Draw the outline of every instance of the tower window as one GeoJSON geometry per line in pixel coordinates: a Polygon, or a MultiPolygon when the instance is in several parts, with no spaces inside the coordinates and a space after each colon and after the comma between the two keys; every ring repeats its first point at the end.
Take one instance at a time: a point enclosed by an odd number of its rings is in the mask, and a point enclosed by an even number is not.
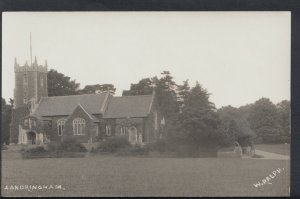
{"type": "Polygon", "coordinates": [[[28,119],[25,119],[24,122],[24,126],[26,126],[27,128],[28,124],[28,119]]]}
{"type": "Polygon", "coordinates": [[[24,74],[23,79],[23,83],[24,85],[28,85],[28,78],[27,74],[24,74]]]}
{"type": "Polygon", "coordinates": [[[26,88],[25,90],[24,88],[23,97],[23,103],[26,104],[28,103],[27,94],[26,88]]]}
{"type": "Polygon", "coordinates": [[[42,88],[44,84],[44,80],[42,76],[40,79],[40,84],[42,88]]]}

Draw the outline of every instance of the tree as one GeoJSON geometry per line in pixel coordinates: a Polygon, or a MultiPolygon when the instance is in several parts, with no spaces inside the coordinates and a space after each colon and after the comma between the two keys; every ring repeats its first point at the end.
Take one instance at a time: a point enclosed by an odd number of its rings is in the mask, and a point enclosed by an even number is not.
{"type": "Polygon", "coordinates": [[[125,91],[124,90],[122,95],[125,96],[142,95],[148,95],[152,94],[153,90],[153,86],[154,84],[152,79],[150,78],[143,78],[136,84],[131,84],[130,89],[130,90],[125,91]]]}
{"type": "Polygon", "coordinates": [[[190,91],[190,87],[188,81],[187,79],[185,82],[184,80],[182,85],[178,85],[177,91],[178,93],[178,100],[177,98],[180,107],[182,108],[184,105],[185,99],[186,101],[188,94],[189,96],[190,91]]]}
{"type": "Polygon", "coordinates": [[[275,105],[267,98],[262,98],[257,101],[254,104],[251,109],[249,114],[248,119],[249,122],[251,127],[258,136],[261,137],[264,142],[276,142],[278,141],[278,137],[282,134],[281,126],[279,124],[279,119],[277,110],[275,105]]]}
{"type": "Polygon", "coordinates": [[[158,100],[158,104],[162,113],[162,114],[165,118],[166,122],[166,127],[167,127],[177,120],[178,115],[179,111],[179,107],[177,101],[177,96],[176,92],[177,86],[173,79],[174,79],[171,75],[169,71],[164,71],[160,74],[163,76],[159,79],[155,77],[153,80],[156,86],[156,92],[158,100]]]}
{"type": "Polygon", "coordinates": [[[279,117],[279,124],[280,124],[283,131],[283,135],[288,136],[290,136],[291,132],[290,131],[290,102],[288,100],[284,100],[282,101],[276,105],[278,111],[279,117]]]}
{"type": "Polygon", "coordinates": [[[113,95],[115,94],[116,89],[113,84],[97,84],[93,85],[87,85],[82,89],[77,91],[77,94],[94,94],[104,92],[108,92],[113,95]]]}
{"type": "Polygon", "coordinates": [[[176,137],[190,149],[188,153],[198,153],[199,150],[207,154],[213,155],[217,155],[217,148],[222,141],[225,135],[225,133],[219,130],[221,126],[221,121],[216,112],[214,104],[209,101],[209,95],[207,91],[201,87],[201,85],[197,82],[195,88],[194,86],[191,90],[185,101],[185,104],[177,122],[177,128],[178,132],[174,136],[176,137]]]}
{"type": "Polygon", "coordinates": [[[71,95],[75,95],[78,89],[80,84],[75,82],[75,80],[70,80],[71,78],[63,74],[58,72],[55,70],[51,69],[47,74],[48,94],[48,96],[60,96],[71,95]]]}
{"type": "Polygon", "coordinates": [[[2,98],[1,106],[2,118],[1,133],[2,131],[2,143],[0,144],[4,143],[8,144],[9,142],[10,125],[11,121],[11,114],[13,105],[13,101],[14,100],[10,99],[10,104],[6,104],[6,102],[4,98],[2,98]]]}
{"type": "Polygon", "coordinates": [[[218,114],[220,118],[222,121],[222,123],[225,127],[228,138],[228,142],[227,144],[233,145],[235,141],[238,141],[241,146],[247,146],[250,142],[256,136],[255,134],[250,127],[250,125],[247,120],[245,116],[246,115],[247,115],[244,108],[243,109],[237,108],[230,106],[225,106],[227,107],[223,107],[218,110],[218,114]]]}
{"type": "Polygon", "coordinates": [[[164,130],[167,131],[169,126],[171,126],[174,121],[176,121],[177,117],[178,117],[179,107],[177,101],[177,96],[176,92],[177,86],[174,81],[169,71],[164,71],[161,73],[162,77],[160,78],[155,77],[157,76],[150,78],[144,78],[140,80],[137,84],[131,84],[130,90],[126,91],[123,92],[123,96],[134,95],[147,95],[152,94],[154,89],[155,89],[156,94],[156,98],[163,117],[165,118],[165,126],[164,130]]]}

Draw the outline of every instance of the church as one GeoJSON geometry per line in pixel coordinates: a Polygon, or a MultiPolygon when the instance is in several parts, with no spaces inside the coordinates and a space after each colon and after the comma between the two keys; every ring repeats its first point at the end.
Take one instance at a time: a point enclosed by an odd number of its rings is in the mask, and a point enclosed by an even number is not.
{"type": "Polygon", "coordinates": [[[41,144],[53,141],[60,141],[67,137],[73,137],[82,143],[89,143],[98,142],[112,136],[118,136],[122,135],[127,137],[130,143],[135,144],[143,144],[156,141],[162,137],[162,129],[164,120],[159,110],[154,89],[152,95],[126,96],[114,96],[107,92],[96,94],[90,94],[48,97],[47,77],[48,67],[46,60],[44,65],[39,65],[35,56],[34,62],[29,65],[26,61],[25,65],[19,65],[15,59],[14,69],[15,75],[14,102],[14,106],[12,114],[12,121],[10,125],[10,143],[21,144],[41,144]]]}

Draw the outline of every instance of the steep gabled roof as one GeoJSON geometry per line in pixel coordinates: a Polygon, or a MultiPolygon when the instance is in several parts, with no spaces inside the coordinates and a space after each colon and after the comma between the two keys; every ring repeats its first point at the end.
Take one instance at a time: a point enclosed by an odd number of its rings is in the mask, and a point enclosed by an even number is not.
{"type": "Polygon", "coordinates": [[[103,108],[106,101],[108,97],[108,93],[101,93],[99,94],[93,94],[77,95],[65,96],[47,97],[43,97],[40,102],[39,105],[34,113],[34,115],[43,116],[51,116],[68,115],[72,114],[73,110],[80,104],[89,114],[99,114],[104,112],[103,108]]]}
{"type": "Polygon", "coordinates": [[[81,104],[78,104],[74,110],[73,110],[72,114],[68,116],[68,118],[71,117],[76,110],[79,109],[83,110],[86,115],[94,122],[99,122],[99,119],[94,116],[91,114],[86,110],[85,109],[81,104]]]}
{"type": "Polygon", "coordinates": [[[111,99],[104,114],[104,118],[118,118],[139,117],[145,117],[149,114],[153,99],[153,95],[139,95],[137,96],[129,96],[115,97],[111,98],[111,99]]]}

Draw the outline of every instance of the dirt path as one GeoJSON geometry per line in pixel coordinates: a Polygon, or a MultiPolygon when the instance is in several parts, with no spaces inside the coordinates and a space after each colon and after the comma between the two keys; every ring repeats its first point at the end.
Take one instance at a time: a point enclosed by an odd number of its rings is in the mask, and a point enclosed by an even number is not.
{"type": "Polygon", "coordinates": [[[259,150],[256,149],[255,152],[257,155],[261,155],[265,157],[263,158],[258,158],[261,159],[266,159],[281,160],[289,160],[290,158],[290,157],[286,155],[282,155],[274,153],[267,152],[259,150]]]}

